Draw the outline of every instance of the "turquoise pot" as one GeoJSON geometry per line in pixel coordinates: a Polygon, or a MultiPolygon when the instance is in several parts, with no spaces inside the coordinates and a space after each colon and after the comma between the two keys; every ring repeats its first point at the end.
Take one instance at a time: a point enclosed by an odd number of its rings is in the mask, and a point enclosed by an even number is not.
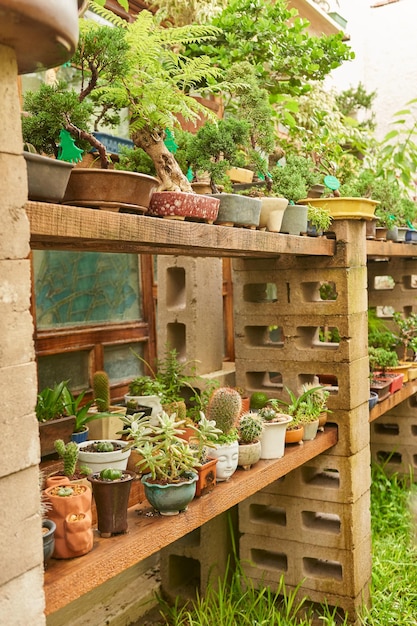
{"type": "Polygon", "coordinates": [[[142,477],[141,481],[144,485],[145,495],[150,504],[162,515],[168,516],[173,515],[177,515],[179,512],[187,509],[189,503],[193,500],[196,490],[196,484],[198,477],[197,473],[191,472],[187,474],[190,479],[179,483],[160,484],[147,481],[151,478],[151,474],[147,474],[142,477]]]}

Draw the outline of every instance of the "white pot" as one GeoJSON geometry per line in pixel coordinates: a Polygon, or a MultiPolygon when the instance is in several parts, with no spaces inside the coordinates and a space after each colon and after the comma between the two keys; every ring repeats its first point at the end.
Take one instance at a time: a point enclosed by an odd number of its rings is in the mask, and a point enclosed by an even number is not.
{"type": "Polygon", "coordinates": [[[261,459],[275,459],[280,458],[284,455],[285,447],[285,435],[288,424],[292,421],[292,417],[287,415],[285,420],[279,422],[265,421],[263,431],[261,435],[261,459]]]}
{"type": "Polygon", "coordinates": [[[261,200],[261,209],[259,225],[260,228],[266,228],[267,231],[274,232],[280,232],[283,218],[285,210],[288,204],[288,200],[280,197],[263,197],[261,200]]]}
{"type": "Polygon", "coordinates": [[[308,423],[304,423],[304,428],[303,441],[309,441],[315,439],[318,429],[319,425],[319,421],[318,419],[308,423]]]}
{"type": "Polygon", "coordinates": [[[229,444],[216,444],[216,448],[210,448],[209,454],[210,458],[217,458],[216,471],[216,478],[217,482],[226,481],[229,479],[236,470],[238,465],[239,447],[238,441],[237,440],[229,444]]]}
{"type": "Polygon", "coordinates": [[[131,449],[125,450],[124,449],[108,452],[93,452],[85,451],[84,448],[87,447],[96,441],[110,441],[114,444],[122,446],[123,448],[128,445],[128,441],[116,440],[90,440],[78,444],[79,452],[79,465],[84,465],[91,469],[93,473],[98,473],[103,469],[109,468],[116,469],[126,470],[129,457],[131,453],[131,449]]]}
{"type": "Polygon", "coordinates": [[[256,464],[260,460],[261,452],[261,443],[260,441],[261,440],[247,444],[240,443],[238,447],[239,456],[238,457],[238,465],[245,470],[250,469],[252,465],[256,464]]]}

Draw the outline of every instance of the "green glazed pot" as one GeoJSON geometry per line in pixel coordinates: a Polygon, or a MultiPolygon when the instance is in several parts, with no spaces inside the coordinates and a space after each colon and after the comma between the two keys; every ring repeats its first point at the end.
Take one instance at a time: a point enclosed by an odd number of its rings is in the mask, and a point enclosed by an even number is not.
{"type": "Polygon", "coordinates": [[[190,479],[179,483],[175,483],[161,484],[150,482],[151,474],[146,474],[141,478],[145,491],[145,495],[150,504],[162,515],[168,516],[177,515],[181,511],[185,511],[195,495],[196,489],[196,484],[198,477],[197,473],[189,472],[190,479]]]}

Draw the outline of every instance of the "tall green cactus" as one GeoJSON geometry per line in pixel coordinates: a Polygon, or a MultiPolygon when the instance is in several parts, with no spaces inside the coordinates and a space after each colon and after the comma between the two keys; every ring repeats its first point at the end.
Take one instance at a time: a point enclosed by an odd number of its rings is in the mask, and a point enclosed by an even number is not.
{"type": "Polygon", "coordinates": [[[74,475],[78,458],[78,445],[74,442],[70,442],[66,444],[64,442],[61,438],[57,440],[55,440],[54,445],[56,451],[63,460],[64,464],[64,475],[70,477],[74,475]]]}
{"type": "Polygon", "coordinates": [[[108,374],[104,371],[96,371],[93,376],[93,389],[95,401],[99,412],[108,412],[110,405],[110,388],[108,374]]]}
{"type": "Polygon", "coordinates": [[[223,435],[230,435],[237,423],[242,407],[242,402],[240,394],[234,389],[227,387],[220,387],[214,391],[209,401],[207,409],[207,419],[216,421],[216,426],[222,431],[223,435]]]}

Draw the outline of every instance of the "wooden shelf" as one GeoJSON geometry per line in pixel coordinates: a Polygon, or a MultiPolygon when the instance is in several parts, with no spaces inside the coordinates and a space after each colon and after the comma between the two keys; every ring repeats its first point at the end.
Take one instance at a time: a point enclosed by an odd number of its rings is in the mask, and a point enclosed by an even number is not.
{"type": "Polygon", "coordinates": [[[367,256],[370,257],[374,257],[378,259],[396,257],[417,258],[417,245],[403,242],[399,243],[391,241],[387,241],[367,240],[366,244],[367,256]]]}
{"type": "Polygon", "coordinates": [[[379,403],[370,411],[369,416],[369,422],[371,422],[378,418],[382,415],[416,393],[417,391],[417,378],[415,380],[405,383],[402,388],[393,394],[392,394],[385,400],[379,403]]]}
{"type": "Polygon", "coordinates": [[[234,257],[275,257],[282,254],[301,255],[334,256],[337,242],[333,239],[288,235],[241,228],[236,228],[192,222],[156,218],[143,215],[137,215],[38,202],[28,202],[25,207],[30,223],[31,238],[30,242],[33,249],[50,249],[91,251],[199,256],[234,257]]]}
{"type": "Polygon", "coordinates": [[[337,444],[337,426],[326,424],[325,431],[318,434],[315,440],[300,445],[286,446],[284,455],[281,459],[260,461],[249,471],[238,469],[228,482],[218,484],[212,492],[192,502],[186,511],[174,517],[164,517],[156,514],[146,501],[129,509],[129,530],[126,534],[103,540],[96,531],[93,550],[85,556],[67,560],[50,559],[45,572],[46,615],[51,614],[129,568],[201,526],[291,471],[337,444]]]}

